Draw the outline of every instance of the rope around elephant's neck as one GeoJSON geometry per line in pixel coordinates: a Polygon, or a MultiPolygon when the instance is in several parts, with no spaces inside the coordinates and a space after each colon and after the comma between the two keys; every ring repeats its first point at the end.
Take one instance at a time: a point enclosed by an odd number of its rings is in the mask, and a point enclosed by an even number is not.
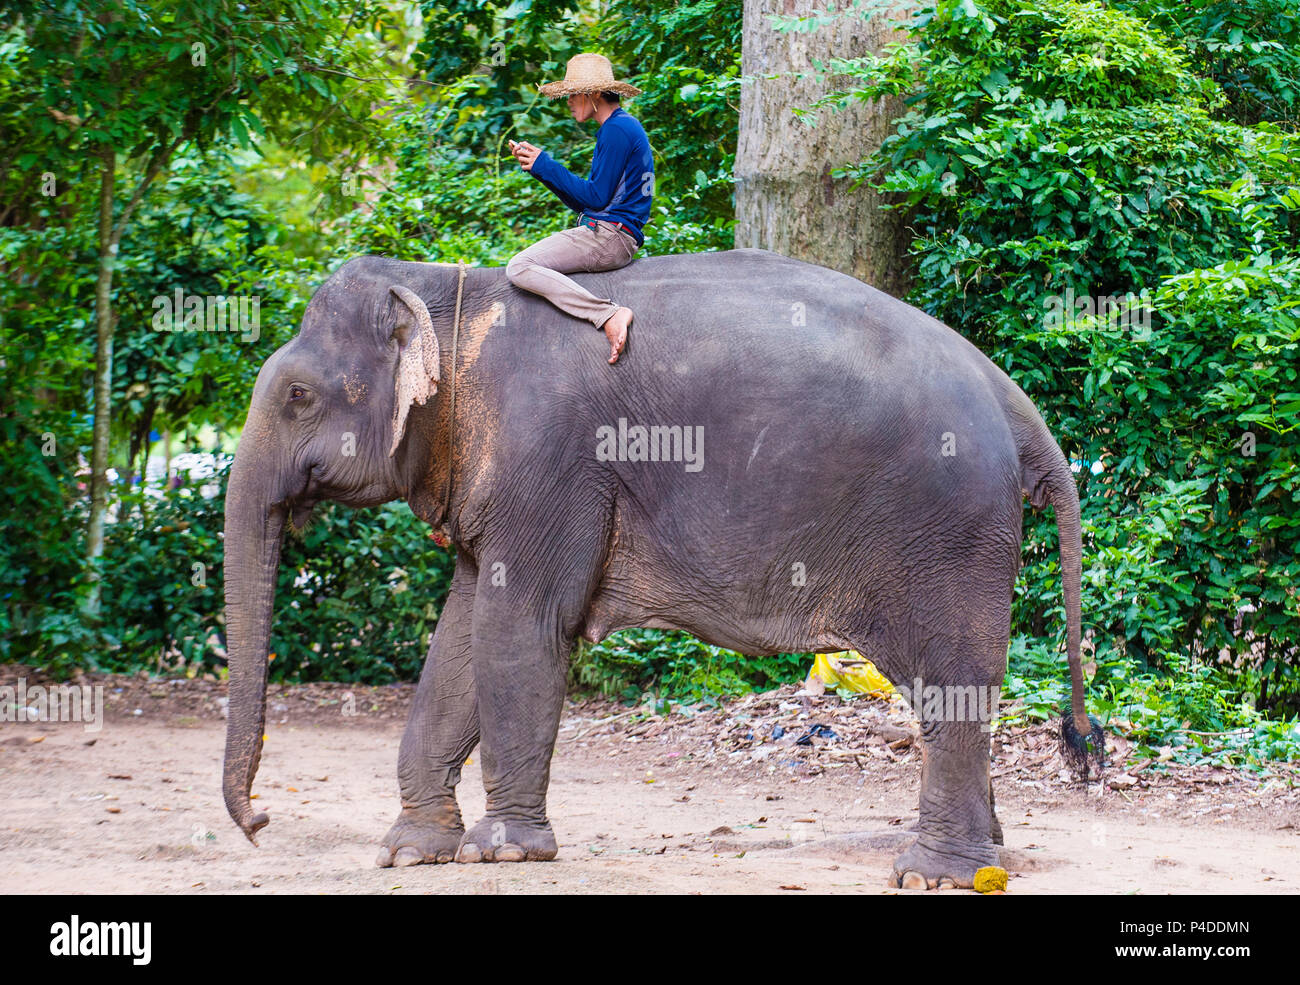
{"type": "Polygon", "coordinates": [[[448,422],[447,469],[442,502],[441,521],[444,527],[448,526],[449,516],[453,461],[456,382],[458,339],[462,307],[463,289],[467,268],[464,260],[458,260],[458,287],[453,325],[450,370],[448,376],[448,422]]]}

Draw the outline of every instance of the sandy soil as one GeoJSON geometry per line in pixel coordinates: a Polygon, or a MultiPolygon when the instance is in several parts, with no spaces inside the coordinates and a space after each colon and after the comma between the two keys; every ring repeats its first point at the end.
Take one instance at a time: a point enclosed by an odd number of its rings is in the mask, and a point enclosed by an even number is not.
{"type": "MultiPolygon", "coordinates": [[[[920,757],[909,750],[811,762],[704,746],[699,731],[745,714],[726,710],[693,722],[630,719],[625,709],[595,702],[569,704],[553,766],[549,813],[562,849],[552,864],[374,867],[377,844],[397,812],[395,762],[410,688],[358,689],[349,701],[340,685],[278,690],[272,694],[268,741],[255,791],[273,820],[254,849],[226,817],[219,788],[224,732],[219,685],[129,680],[110,696],[103,731],[91,734],[79,723],[7,723],[0,726],[0,893],[883,893],[890,867],[915,820],[920,757]]],[[[995,781],[1012,893],[1300,893],[1300,796],[1292,773],[1270,783],[1238,774],[1197,782],[1152,771],[1124,789],[1063,783],[1048,764],[1040,775],[1015,770],[995,781]]],[[[465,770],[460,799],[467,821],[480,817],[484,801],[475,753],[465,770]]]]}

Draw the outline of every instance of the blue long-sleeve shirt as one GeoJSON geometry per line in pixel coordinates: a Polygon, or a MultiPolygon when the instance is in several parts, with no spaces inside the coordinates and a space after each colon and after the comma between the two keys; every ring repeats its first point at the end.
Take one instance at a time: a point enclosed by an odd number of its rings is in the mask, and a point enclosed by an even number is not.
{"type": "Polygon", "coordinates": [[[599,127],[591,170],[585,180],[577,177],[543,151],[535,159],[530,171],[568,207],[591,218],[619,222],[630,228],[640,246],[644,241],[642,230],[649,218],[653,183],[653,158],[648,139],[640,123],[619,106],[599,127]]]}

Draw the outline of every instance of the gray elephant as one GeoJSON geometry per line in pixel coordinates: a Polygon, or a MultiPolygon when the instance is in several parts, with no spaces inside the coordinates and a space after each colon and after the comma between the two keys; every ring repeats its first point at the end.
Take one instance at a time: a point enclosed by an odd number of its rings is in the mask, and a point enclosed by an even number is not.
{"type": "MultiPolygon", "coordinates": [[[[1098,734],[1084,711],[1079,651],[1081,541],[1078,499],[1070,467],[1028,397],[970,343],[935,319],[847,276],[761,250],[644,258],[619,271],[576,275],[597,296],[616,296],[638,313],[626,355],[611,368],[599,334],[510,285],[502,268],[469,268],[364,257],[347,262],[317,290],[296,335],[262,366],[229,480],[225,535],[230,694],[223,788],[229,813],[250,839],[269,819],[249,803],[263,739],[268,641],[280,543],[286,522],[300,527],[321,499],[367,507],[400,498],[458,548],[453,581],[425,663],[399,753],[400,814],[382,842],[379,864],[548,860],[558,851],[545,806],[550,765],[565,693],[566,665],[578,635],[594,641],[627,626],[673,629],[749,654],[857,649],[893,680],[932,688],[997,690],[1005,673],[1013,586],[1020,564],[1022,497],[1056,509],[1073,691],[1069,749],[1084,758],[1098,734]],[[462,765],[479,744],[487,815],[466,831],[454,793],[462,765]]],[[[921,715],[924,752],[918,838],[895,863],[894,884],[970,886],[977,868],[998,862],[986,715],[921,715]]]]}

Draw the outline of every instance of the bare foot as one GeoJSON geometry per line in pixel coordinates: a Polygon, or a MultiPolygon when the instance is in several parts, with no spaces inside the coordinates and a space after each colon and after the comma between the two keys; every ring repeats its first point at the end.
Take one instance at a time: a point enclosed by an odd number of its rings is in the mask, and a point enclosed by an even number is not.
{"type": "Polygon", "coordinates": [[[607,363],[612,364],[616,362],[626,343],[629,329],[634,313],[628,307],[620,307],[605,322],[602,327],[611,345],[611,352],[607,363]]]}

